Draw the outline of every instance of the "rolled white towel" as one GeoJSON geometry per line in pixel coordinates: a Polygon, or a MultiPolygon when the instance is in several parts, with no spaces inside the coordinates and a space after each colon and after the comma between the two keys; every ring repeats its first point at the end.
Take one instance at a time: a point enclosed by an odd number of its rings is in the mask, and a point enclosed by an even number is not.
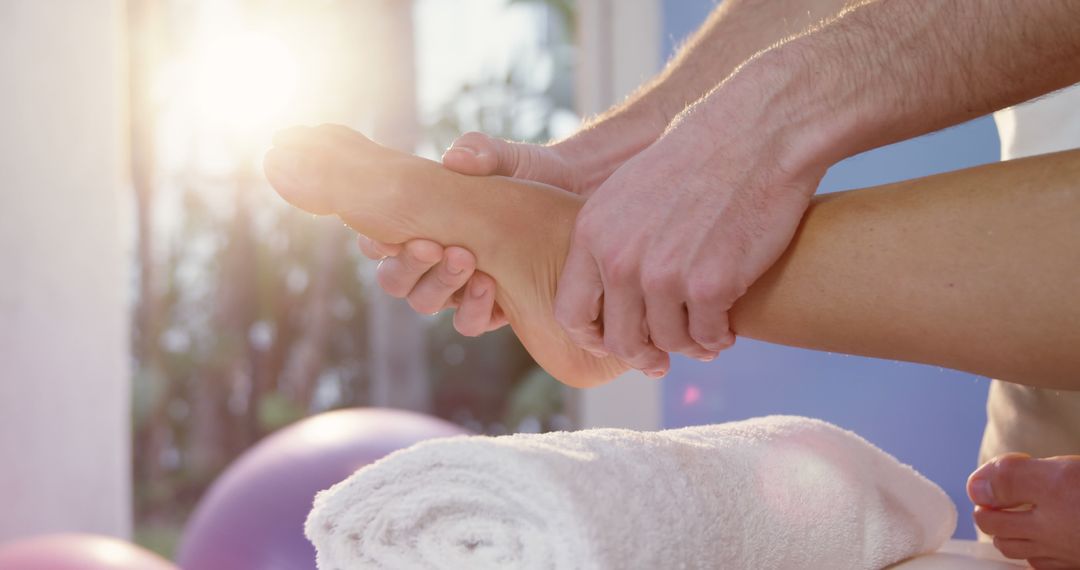
{"type": "Polygon", "coordinates": [[[819,420],[787,416],[772,416],[738,422],[653,432],[605,429],[496,437],[468,436],[432,440],[392,454],[317,495],[305,531],[317,549],[319,569],[622,569],[699,568],[749,570],[780,569],[876,569],[941,546],[954,532],[957,510],[939,487],[855,434],[819,420]]]}

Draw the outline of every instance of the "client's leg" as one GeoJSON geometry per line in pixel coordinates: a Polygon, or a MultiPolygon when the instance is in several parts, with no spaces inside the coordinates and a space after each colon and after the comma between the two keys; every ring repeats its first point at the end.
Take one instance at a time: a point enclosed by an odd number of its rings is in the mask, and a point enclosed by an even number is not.
{"type": "MultiPolygon", "coordinates": [[[[937,364],[999,377],[1029,379],[1035,386],[1080,387],[1080,243],[1080,151],[1003,163],[881,187],[824,196],[815,199],[785,256],[732,308],[732,326],[737,334],[795,346],[937,364]]],[[[552,316],[552,301],[576,214],[583,203],[581,197],[550,187],[502,177],[476,178],[456,174],[435,163],[386,149],[343,127],[289,130],[278,137],[265,165],[270,182],[292,204],[318,214],[336,213],[348,224],[377,240],[395,243],[420,236],[474,251],[480,268],[497,279],[497,297],[517,335],[538,363],[563,382],[580,387],[601,384],[627,368],[614,358],[596,358],[570,344],[552,316]],[[290,177],[298,163],[310,179],[290,177]]]]}

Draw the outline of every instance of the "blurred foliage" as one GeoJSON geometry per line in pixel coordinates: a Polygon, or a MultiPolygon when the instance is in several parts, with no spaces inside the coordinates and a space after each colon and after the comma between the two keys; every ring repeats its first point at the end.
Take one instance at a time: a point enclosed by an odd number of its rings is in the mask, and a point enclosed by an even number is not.
{"type": "MultiPolygon", "coordinates": [[[[226,172],[206,172],[194,166],[165,174],[149,149],[158,136],[146,68],[152,47],[163,55],[184,39],[192,18],[155,23],[165,29],[149,33],[145,2],[132,3],[133,67],[132,139],[138,226],[138,274],[133,332],[134,477],[137,541],[169,557],[185,520],[204,491],[232,460],[266,434],[307,415],[334,408],[366,405],[370,401],[369,304],[377,293],[372,284],[370,263],[358,254],[353,234],[333,219],[315,219],[281,203],[256,172],[255,160],[241,160],[226,172]],[[167,221],[157,214],[165,205],[173,210],[167,221]]],[[[482,433],[567,429],[569,422],[563,414],[562,386],[535,365],[508,328],[472,340],[456,334],[448,311],[430,320],[427,357],[433,398],[429,411],[482,433]]],[[[542,143],[577,123],[572,108],[572,35],[574,11],[571,0],[509,0],[509,4],[544,4],[546,43],[539,49],[524,51],[509,70],[463,86],[424,126],[423,142],[443,149],[464,130],[481,130],[498,137],[542,143]]],[[[158,0],[160,19],[192,5],[178,0],[158,0]]]]}

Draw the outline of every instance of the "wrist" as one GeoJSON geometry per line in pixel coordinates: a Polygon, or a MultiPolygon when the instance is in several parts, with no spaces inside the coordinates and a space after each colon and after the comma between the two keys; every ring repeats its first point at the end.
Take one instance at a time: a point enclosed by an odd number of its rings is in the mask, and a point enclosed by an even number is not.
{"type": "Polygon", "coordinates": [[[550,144],[550,148],[555,151],[578,176],[578,184],[585,194],[597,187],[624,163],[652,144],[662,133],[667,124],[660,122],[658,116],[652,117],[638,110],[624,109],[616,114],[596,120],[583,126],[579,131],[567,138],[550,144]]]}
{"type": "Polygon", "coordinates": [[[759,54],[748,61],[719,86],[672,123],[672,128],[685,126],[708,130],[698,134],[704,139],[715,141],[715,146],[725,154],[726,160],[732,160],[732,152],[745,155],[744,169],[777,169],[789,178],[812,174],[820,175],[838,161],[864,150],[855,136],[859,122],[856,108],[846,104],[848,97],[835,98],[838,83],[851,84],[850,80],[833,75],[833,71],[815,65],[797,39],[759,54]]]}

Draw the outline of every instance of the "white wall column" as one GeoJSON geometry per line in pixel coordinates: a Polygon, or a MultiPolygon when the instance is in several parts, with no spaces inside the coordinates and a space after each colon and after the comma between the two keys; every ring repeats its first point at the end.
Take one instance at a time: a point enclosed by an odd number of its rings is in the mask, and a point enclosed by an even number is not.
{"type": "MultiPolygon", "coordinates": [[[[578,53],[576,83],[578,112],[586,116],[597,114],[619,101],[661,69],[661,37],[663,26],[660,0],[578,0],[578,53]]],[[[646,430],[658,429],[661,424],[661,382],[650,379],[640,372],[630,372],[601,387],[571,391],[579,427],[619,427],[646,430]]]]}
{"type": "Polygon", "coordinates": [[[62,531],[81,531],[126,536],[130,533],[130,443],[128,299],[128,250],[123,237],[131,234],[124,201],[130,189],[124,173],[123,21],[122,4],[114,0],[49,1],[9,0],[0,3],[0,190],[0,542],[29,534],[62,531]]]}

